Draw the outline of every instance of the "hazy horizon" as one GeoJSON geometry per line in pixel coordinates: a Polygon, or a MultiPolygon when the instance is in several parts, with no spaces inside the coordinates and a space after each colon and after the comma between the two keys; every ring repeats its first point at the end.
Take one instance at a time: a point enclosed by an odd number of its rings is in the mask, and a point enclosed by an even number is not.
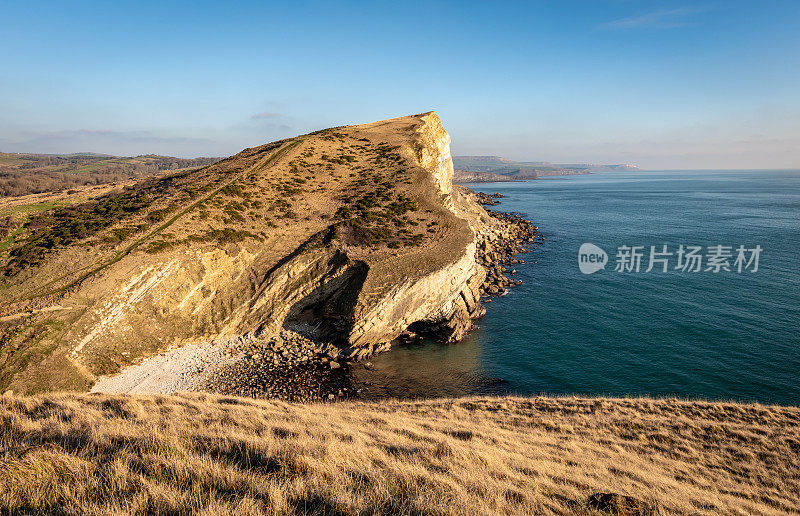
{"type": "MultiPolygon", "coordinates": [[[[642,171],[662,172],[677,171],[777,171],[785,170],[790,171],[800,170],[800,166],[794,167],[781,167],[771,168],[763,167],[723,168],[706,167],[680,168],[648,168],[640,167],[636,163],[620,162],[589,162],[567,161],[559,162],[537,159],[514,159],[513,161],[521,163],[546,163],[554,165],[631,165],[636,166],[642,171]]],[[[132,157],[148,155],[156,155],[168,157],[175,157],[188,159],[201,158],[225,158],[230,156],[195,155],[157,154],[151,153],[129,154],[110,154],[91,151],[61,152],[52,153],[40,152],[8,151],[0,148],[0,153],[17,154],[34,154],[58,156],[75,155],[93,155],[115,157],[132,157]]],[[[464,157],[487,157],[508,158],[507,156],[489,155],[453,154],[453,158],[464,157]]],[[[553,176],[545,179],[557,179],[562,176],[553,176]]]]}
{"type": "Polygon", "coordinates": [[[645,169],[792,169],[800,167],[800,31],[800,4],[784,0],[758,6],[749,2],[680,2],[661,0],[577,0],[555,3],[410,3],[406,4],[302,2],[290,6],[241,1],[226,9],[210,2],[62,3],[47,1],[4,6],[0,30],[5,65],[0,73],[0,150],[7,152],[62,153],[91,152],[118,155],[158,154],[182,157],[232,155],[248,147],[326,127],[363,123],[436,109],[453,139],[453,155],[498,155],[516,160],[561,163],[631,163],[645,169]]]}

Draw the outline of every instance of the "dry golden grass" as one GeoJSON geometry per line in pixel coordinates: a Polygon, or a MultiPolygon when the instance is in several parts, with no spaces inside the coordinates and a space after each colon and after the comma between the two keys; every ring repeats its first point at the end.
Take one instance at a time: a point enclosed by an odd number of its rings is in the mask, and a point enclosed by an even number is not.
{"type": "Polygon", "coordinates": [[[170,397],[141,397],[90,395],[53,395],[24,398],[4,397],[0,403],[0,512],[262,514],[305,513],[326,514],[501,514],[594,513],[586,504],[593,492],[617,493],[638,499],[646,512],[692,514],[779,514],[797,511],[800,496],[800,409],[737,404],[640,399],[534,398],[474,398],[426,401],[300,405],[196,394],[170,397]]]}

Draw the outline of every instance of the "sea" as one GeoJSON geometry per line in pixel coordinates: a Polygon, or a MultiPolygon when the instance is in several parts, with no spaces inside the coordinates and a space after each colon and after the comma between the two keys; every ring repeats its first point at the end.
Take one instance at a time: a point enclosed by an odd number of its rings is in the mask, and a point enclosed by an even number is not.
{"type": "Polygon", "coordinates": [[[523,284],[487,303],[487,314],[465,340],[455,345],[427,340],[407,345],[395,344],[391,352],[372,358],[372,370],[355,366],[355,377],[364,398],[427,398],[485,394],[679,397],[686,399],[729,400],[800,406],[800,170],[607,171],[514,183],[484,183],[469,185],[473,190],[504,195],[496,210],[519,213],[538,226],[546,241],[541,247],[519,256],[527,263],[511,266],[523,284]],[[582,271],[579,251],[584,251],[582,271]]]}

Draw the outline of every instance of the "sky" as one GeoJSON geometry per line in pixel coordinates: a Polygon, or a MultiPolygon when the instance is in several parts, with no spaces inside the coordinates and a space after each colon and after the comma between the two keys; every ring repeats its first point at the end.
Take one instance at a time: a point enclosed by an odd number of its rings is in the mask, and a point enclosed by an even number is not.
{"type": "Polygon", "coordinates": [[[49,153],[94,152],[121,155],[228,156],[248,147],[326,127],[365,122],[436,110],[452,138],[453,155],[498,155],[520,160],[562,163],[629,163],[652,169],[737,168],[800,168],[800,1],[695,0],[560,0],[517,2],[369,1],[365,2],[165,1],[0,1],[0,151],[49,153]]]}

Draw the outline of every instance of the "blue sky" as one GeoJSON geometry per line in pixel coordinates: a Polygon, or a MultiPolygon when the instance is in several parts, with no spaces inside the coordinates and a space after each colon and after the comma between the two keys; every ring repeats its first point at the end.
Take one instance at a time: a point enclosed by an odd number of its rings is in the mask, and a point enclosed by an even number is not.
{"type": "Polygon", "coordinates": [[[453,154],[495,154],[523,160],[608,163],[629,162],[648,168],[799,168],[800,159],[800,1],[557,0],[537,2],[202,2],[159,1],[54,2],[1,0],[0,13],[0,152],[54,152],[92,151],[115,154],[228,155],[247,147],[329,126],[372,121],[435,109],[453,137],[453,154]]]}

